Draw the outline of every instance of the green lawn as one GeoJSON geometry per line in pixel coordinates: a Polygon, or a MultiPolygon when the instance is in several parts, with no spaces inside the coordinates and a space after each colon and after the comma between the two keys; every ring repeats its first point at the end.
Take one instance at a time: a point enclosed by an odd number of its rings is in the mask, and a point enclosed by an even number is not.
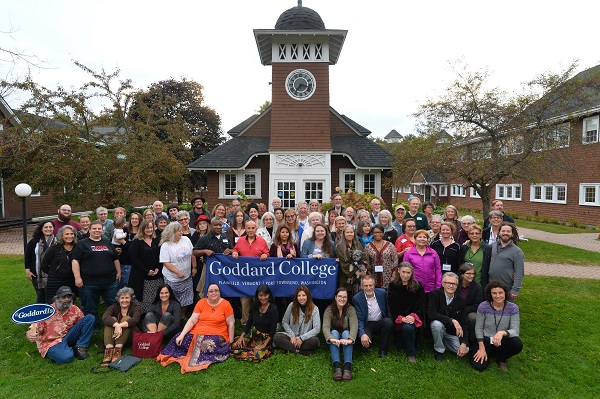
{"type": "Polygon", "coordinates": [[[563,245],[536,240],[520,241],[519,246],[525,254],[525,260],[531,262],[553,263],[596,266],[600,265],[600,254],[596,252],[581,249],[563,245]]]}
{"type": "MultiPolygon", "coordinates": [[[[480,398],[487,397],[520,398],[591,398],[600,397],[597,375],[600,364],[600,342],[596,333],[600,328],[600,319],[595,315],[600,304],[600,281],[526,276],[518,303],[521,308],[523,352],[509,361],[510,372],[502,373],[494,365],[481,374],[472,370],[466,360],[447,355],[443,363],[434,362],[430,342],[419,348],[417,365],[410,365],[394,347],[386,359],[380,360],[374,351],[355,350],[354,381],[344,383],[332,381],[328,350],[324,346],[311,357],[277,354],[260,364],[247,364],[231,359],[201,372],[181,375],[177,366],[161,367],[155,362],[147,359],[127,373],[113,372],[99,375],[91,374],[88,370],[101,362],[101,354],[92,349],[90,358],[62,366],[57,366],[40,357],[34,345],[24,338],[26,327],[10,323],[11,312],[30,302],[34,296],[33,288],[25,279],[21,258],[16,256],[0,256],[0,267],[3,277],[0,282],[3,301],[0,311],[2,331],[0,342],[4,355],[0,361],[0,396],[7,398],[89,398],[115,396],[131,398],[166,397],[196,398],[200,397],[221,398],[380,398],[480,398]]],[[[97,332],[93,341],[97,343],[101,335],[97,332]]]]}
{"type": "MultiPolygon", "coordinates": [[[[600,230],[597,226],[593,228],[581,228],[549,223],[544,223],[520,219],[516,219],[515,223],[519,229],[519,227],[538,230],[546,232],[561,234],[569,234],[590,233],[599,232],[600,230]]],[[[483,214],[480,212],[469,212],[464,211],[460,212],[461,217],[468,214],[475,218],[480,226],[483,226],[484,220],[483,214]]]]}

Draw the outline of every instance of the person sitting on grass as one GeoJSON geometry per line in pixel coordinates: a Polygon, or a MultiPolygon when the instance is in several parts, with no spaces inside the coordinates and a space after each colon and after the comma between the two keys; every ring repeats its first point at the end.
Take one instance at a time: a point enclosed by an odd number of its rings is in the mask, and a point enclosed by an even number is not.
{"type": "Polygon", "coordinates": [[[269,357],[272,352],[272,341],[276,331],[278,316],[278,310],[275,304],[271,303],[272,297],[272,293],[268,285],[262,283],[256,290],[252,310],[243,332],[235,341],[231,347],[233,357],[239,360],[244,360],[254,362],[259,362],[269,357]]]}
{"type": "Polygon", "coordinates": [[[343,380],[348,381],[352,379],[352,360],[353,348],[358,332],[358,321],[355,309],[348,301],[349,293],[344,286],[337,288],[334,299],[330,306],[325,310],[323,318],[323,333],[325,340],[329,345],[331,358],[334,370],[333,379],[337,381],[343,380]],[[343,373],[340,356],[341,351],[344,357],[343,373]]]}
{"type": "Polygon", "coordinates": [[[60,365],[71,362],[75,358],[82,361],[88,357],[87,350],[94,328],[95,317],[90,314],[85,316],[81,310],[73,304],[74,296],[70,287],[62,286],[57,291],[52,305],[56,310],[53,316],[48,319],[31,325],[26,334],[28,340],[36,343],[42,358],[48,358],[60,365]]]}
{"type": "Polygon", "coordinates": [[[293,302],[289,304],[282,320],[282,324],[285,331],[276,333],[273,340],[276,346],[287,352],[299,353],[306,356],[310,356],[314,350],[318,348],[320,344],[318,336],[320,332],[321,326],[320,314],[313,301],[309,290],[307,286],[301,285],[296,289],[293,302]]]}
{"type": "Polygon", "coordinates": [[[477,317],[475,327],[475,333],[478,344],[478,350],[472,355],[471,366],[480,372],[485,370],[489,365],[489,357],[495,357],[500,371],[508,371],[507,364],[507,359],[522,352],[523,344],[519,337],[520,329],[520,315],[518,306],[513,302],[508,301],[510,292],[504,284],[498,281],[491,281],[485,288],[485,301],[480,304],[477,310],[477,317]]]}
{"type": "Polygon", "coordinates": [[[104,335],[105,353],[101,366],[108,366],[108,364],[117,360],[122,356],[122,348],[127,341],[132,331],[140,321],[141,313],[141,307],[134,301],[135,297],[133,289],[128,287],[123,287],[117,292],[116,299],[117,303],[112,305],[107,308],[103,316],[102,321],[104,325],[104,335]]]}

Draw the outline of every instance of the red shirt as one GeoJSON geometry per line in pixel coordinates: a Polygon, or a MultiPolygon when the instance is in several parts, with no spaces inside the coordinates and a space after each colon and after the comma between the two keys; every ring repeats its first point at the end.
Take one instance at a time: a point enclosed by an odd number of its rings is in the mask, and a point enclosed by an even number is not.
{"type": "MultiPolygon", "coordinates": [[[[77,306],[73,305],[63,314],[61,316],[57,310],[54,315],[48,319],[37,323],[37,334],[38,332],[37,345],[38,349],[42,357],[45,357],[48,350],[53,346],[61,342],[71,328],[84,317],[83,313],[77,306]]],[[[56,307],[53,303],[52,307],[56,307]]]]}
{"type": "Polygon", "coordinates": [[[256,236],[253,242],[249,244],[247,235],[239,238],[232,252],[237,252],[241,256],[255,257],[259,257],[264,254],[269,254],[269,248],[266,242],[262,237],[256,236]]]}
{"type": "Polygon", "coordinates": [[[64,222],[57,218],[57,219],[53,220],[52,222],[54,226],[54,229],[53,234],[55,235],[57,234],[59,229],[64,226],[69,225],[74,227],[76,231],[80,231],[82,228],[80,224],[72,220],[67,221],[69,222],[64,222]]]}

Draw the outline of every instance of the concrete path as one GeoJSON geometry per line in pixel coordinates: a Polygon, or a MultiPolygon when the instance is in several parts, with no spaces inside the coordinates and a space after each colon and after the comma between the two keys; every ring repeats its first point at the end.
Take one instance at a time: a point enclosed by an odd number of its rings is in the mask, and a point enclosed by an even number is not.
{"type": "MultiPolygon", "coordinates": [[[[549,264],[533,262],[525,262],[525,275],[559,276],[577,278],[600,279],[600,241],[596,240],[598,233],[570,234],[560,234],[548,233],[536,230],[520,228],[519,233],[527,238],[556,243],[597,252],[599,253],[598,262],[599,266],[582,266],[558,264],[549,264]]],[[[0,230],[0,254],[13,255],[23,255],[22,228],[8,228],[0,230]]],[[[36,225],[28,225],[28,237],[30,237],[36,225]]]]}

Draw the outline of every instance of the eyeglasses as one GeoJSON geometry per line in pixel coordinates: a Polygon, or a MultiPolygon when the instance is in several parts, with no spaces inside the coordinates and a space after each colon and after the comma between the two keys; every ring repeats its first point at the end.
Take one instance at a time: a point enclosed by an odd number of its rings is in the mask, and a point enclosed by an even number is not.
{"type": "Polygon", "coordinates": [[[442,283],[449,286],[457,286],[458,284],[453,282],[449,282],[443,281],[442,283]]]}
{"type": "Polygon", "coordinates": [[[180,218],[177,220],[189,220],[189,218],[180,218]]]}
{"type": "Polygon", "coordinates": [[[465,272],[464,275],[474,275],[477,273],[473,272],[465,272]]]}

